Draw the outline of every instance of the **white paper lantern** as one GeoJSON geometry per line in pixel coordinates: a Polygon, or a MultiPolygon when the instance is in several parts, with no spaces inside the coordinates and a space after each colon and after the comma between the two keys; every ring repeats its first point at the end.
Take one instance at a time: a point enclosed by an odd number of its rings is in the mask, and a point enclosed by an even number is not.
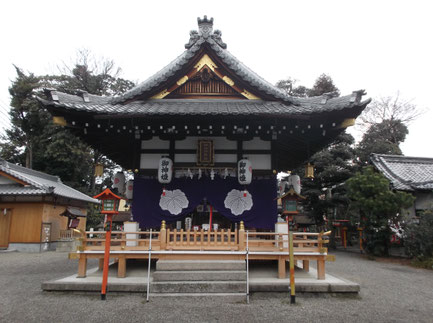
{"type": "Polygon", "coordinates": [[[123,194],[125,190],[125,176],[123,172],[117,172],[114,177],[113,184],[113,188],[115,188],[118,190],[119,194],[123,194]]]}
{"type": "Polygon", "coordinates": [[[247,159],[240,159],[238,163],[238,180],[241,185],[247,185],[251,183],[252,177],[252,166],[251,162],[247,159]]]}
{"type": "Polygon", "coordinates": [[[297,175],[291,175],[289,178],[291,186],[293,187],[294,191],[298,194],[300,194],[301,190],[301,184],[300,177],[297,175]]]}
{"type": "Polygon", "coordinates": [[[132,199],[133,197],[133,185],[134,181],[132,180],[128,180],[130,181],[127,181],[126,185],[125,196],[127,199],[132,199]]]}
{"type": "Polygon", "coordinates": [[[280,196],[284,195],[284,194],[286,190],[286,189],[289,185],[288,181],[284,180],[286,181],[280,181],[279,186],[278,184],[279,194],[280,196]]]}
{"type": "Polygon", "coordinates": [[[160,159],[159,163],[158,174],[158,178],[159,182],[163,184],[167,184],[171,182],[172,178],[173,168],[173,163],[171,159],[167,157],[164,157],[160,159]]]}

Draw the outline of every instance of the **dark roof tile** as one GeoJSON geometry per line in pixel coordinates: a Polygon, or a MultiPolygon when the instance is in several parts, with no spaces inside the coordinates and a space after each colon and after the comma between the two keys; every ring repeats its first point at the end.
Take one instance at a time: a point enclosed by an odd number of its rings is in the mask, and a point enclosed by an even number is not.
{"type": "Polygon", "coordinates": [[[43,195],[52,194],[76,200],[92,203],[99,203],[99,201],[92,198],[62,183],[59,177],[51,175],[13,164],[0,159],[0,170],[7,174],[24,182],[29,184],[31,186],[25,186],[12,184],[0,185],[0,195],[43,195]]]}
{"type": "Polygon", "coordinates": [[[371,154],[370,159],[374,165],[392,184],[395,189],[404,191],[427,190],[433,190],[433,158],[415,157],[410,157],[394,155],[376,154],[371,154]]]}

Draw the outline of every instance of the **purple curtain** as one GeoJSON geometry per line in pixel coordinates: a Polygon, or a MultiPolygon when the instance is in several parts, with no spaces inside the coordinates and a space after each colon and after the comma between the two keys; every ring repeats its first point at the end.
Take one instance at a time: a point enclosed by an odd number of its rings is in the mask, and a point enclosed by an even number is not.
{"type": "Polygon", "coordinates": [[[139,222],[141,228],[150,228],[159,227],[162,221],[171,222],[179,220],[189,214],[205,199],[221,214],[234,222],[244,221],[245,225],[251,228],[274,229],[274,225],[277,220],[277,188],[276,179],[253,179],[250,185],[243,186],[238,183],[237,178],[228,177],[224,179],[217,177],[212,181],[207,176],[200,179],[174,178],[170,184],[165,185],[166,193],[165,198],[160,197],[164,186],[154,179],[135,178],[134,184],[132,212],[135,220],[139,222]]]}

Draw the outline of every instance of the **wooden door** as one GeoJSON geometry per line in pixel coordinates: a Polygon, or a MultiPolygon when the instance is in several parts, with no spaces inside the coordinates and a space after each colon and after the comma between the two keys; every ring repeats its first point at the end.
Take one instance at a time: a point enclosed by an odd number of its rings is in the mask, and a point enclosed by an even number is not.
{"type": "Polygon", "coordinates": [[[9,244],[9,235],[10,229],[11,215],[11,211],[7,209],[6,213],[2,210],[1,209],[0,216],[0,248],[7,248],[9,244]]]}

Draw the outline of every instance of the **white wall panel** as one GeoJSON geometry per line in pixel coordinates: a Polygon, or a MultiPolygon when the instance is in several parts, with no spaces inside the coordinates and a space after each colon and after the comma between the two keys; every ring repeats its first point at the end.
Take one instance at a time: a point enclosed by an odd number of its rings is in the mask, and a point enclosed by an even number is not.
{"type": "Polygon", "coordinates": [[[175,149],[197,149],[198,141],[199,140],[212,140],[214,144],[214,149],[237,149],[237,142],[228,140],[226,137],[188,137],[183,140],[177,141],[176,141],[175,145],[175,149]]]}
{"type": "Polygon", "coordinates": [[[271,168],[271,155],[265,154],[244,154],[243,156],[247,158],[251,161],[253,170],[255,169],[260,170],[270,170],[271,168]]]}
{"type": "Polygon", "coordinates": [[[176,166],[176,163],[184,162],[187,163],[196,163],[197,158],[196,155],[197,154],[175,154],[175,158],[174,162],[176,166]]]}
{"type": "Polygon", "coordinates": [[[258,150],[270,150],[271,148],[271,142],[262,140],[258,137],[254,137],[252,140],[243,142],[243,149],[246,150],[253,150],[251,149],[258,150]]]}
{"type": "Polygon", "coordinates": [[[166,156],[166,154],[141,154],[140,159],[140,168],[143,169],[158,169],[160,157],[166,156]]]}
{"type": "Polygon", "coordinates": [[[169,149],[170,142],[167,140],[161,140],[161,139],[157,137],[153,137],[152,139],[148,140],[143,140],[141,143],[141,148],[144,149],[169,149]]]}
{"type": "Polygon", "coordinates": [[[215,163],[237,163],[237,155],[233,154],[215,154],[215,158],[214,159],[215,163]]]}

